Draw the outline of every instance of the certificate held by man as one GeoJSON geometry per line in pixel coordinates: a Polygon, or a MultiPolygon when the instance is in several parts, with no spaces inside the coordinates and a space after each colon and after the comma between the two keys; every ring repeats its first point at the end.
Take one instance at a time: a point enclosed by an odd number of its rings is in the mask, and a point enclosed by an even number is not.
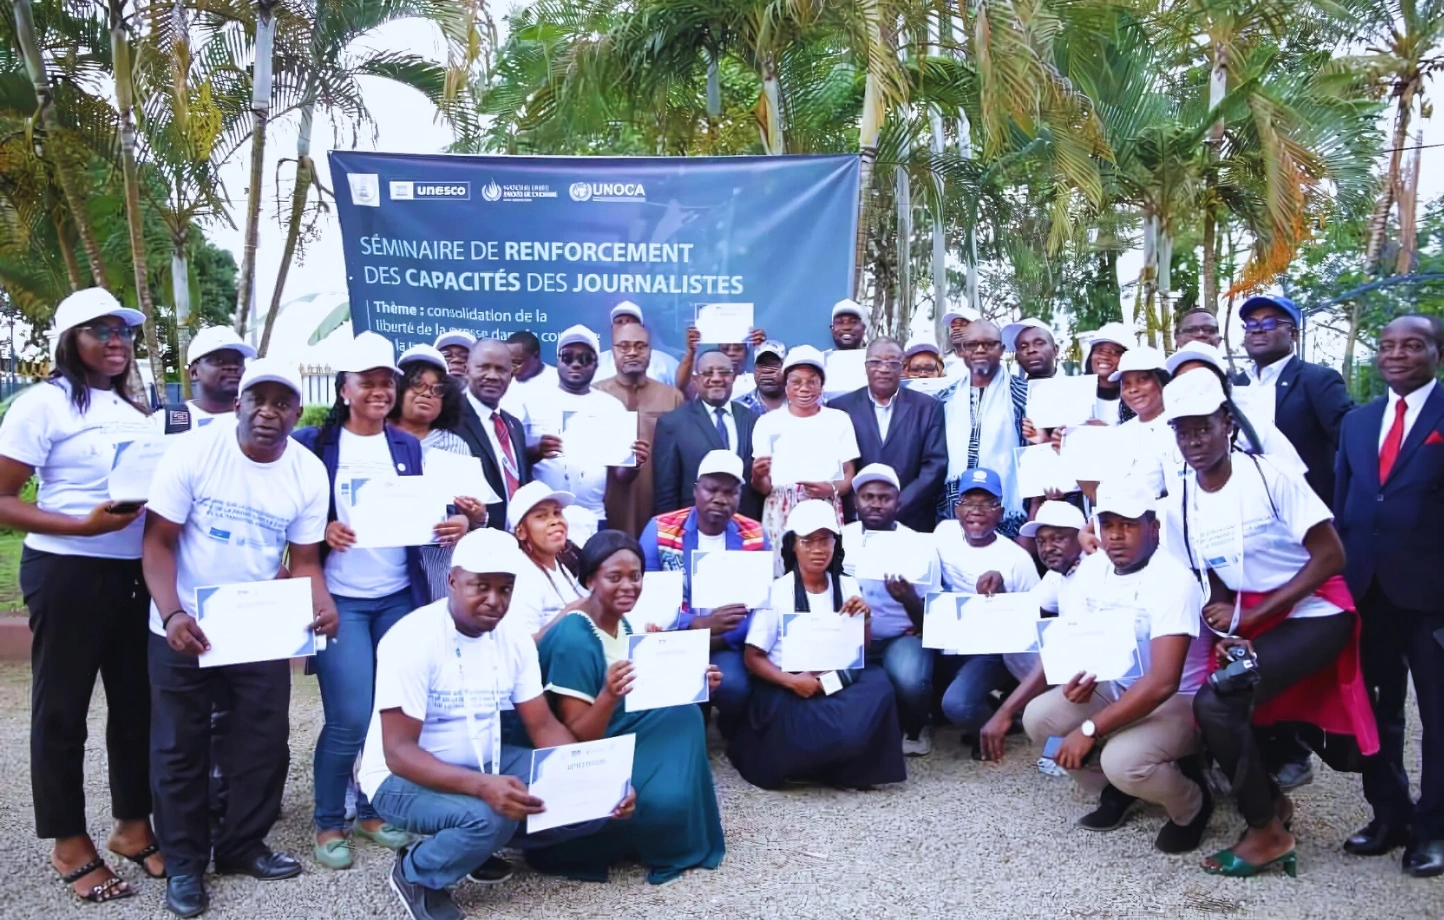
{"type": "Polygon", "coordinates": [[[628,734],[594,741],[541,749],[533,751],[528,793],[542,801],[544,811],[527,816],[527,834],[609,817],[630,793],[636,735],[628,734]]]}
{"type": "Polygon", "coordinates": [[[211,647],[197,657],[202,668],[309,656],[324,648],[325,639],[311,630],[314,614],[310,578],[291,578],[262,582],[199,587],[195,591],[195,619],[211,647]]]}
{"type": "Polygon", "coordinates": [[[562,436],[564,454],[613,467],[635,467],[638,463],[632,448],[638,436],[637,412],[624,410],[595,415],[569,412],[564,414],[562,436]]]}
{"type": "Polygon", "coordinates": [[[949,650],[964,654],[1012,654],[1036,651],[1038,639],[1037,625],[1040,618],[1040,611],[1031,592],[991,595],[963,595],[959,597],[959,644],[949,650]]]}
{"type": "Polygon", "coordinates": [[[1039,639],[1039,648],[1048,684],[1063,685],[1080,673],[1092,675],[1100,682],[1139,676],[1141,671],[1133,614],[1120,610],[1097,610],[1083,616],[1065,616],[1039,620],[1036,625],[1039,639]]]}
{"type": "Polygon", "coordinates": [[[624,698],[626,712],[632,712],[706,702],[709,698],[708,674],[711,636],[710,630],[696,629],[628,635],[628,654],[633,666],[633,686],[624,698]]]}
{"type": "Polygon", "coordinates": [[[770,553],[730,550],[709,552],[695,551],[692,555],[691,605],[696,610],[708,610],[738,604],[754,609],[765,604],[769,596],[773,579],[773,561],[770,553]]]}
{"type": "Polygon", "coordinates": [[[695,325],[700,337],[700,344],[725,344],[744,343],[749,340],[754,320],[754,305],[750,303],[711,303],[701,305],[697,308],[695,325]]]}
{"type": "Polygon", "coordinates": [[[1094,408],[1097,389],[1097,375],[1061,376],[1030,380],[1026,409],[1028,419],[1039,429],[1078,425],[1088,420],[1094,408]]]}
{"type": "Polygon", "coordinates": [[[856,669],[864,667],[865,616],[845,613],[784,612],[780,616],[781,669],[788,672],[817,672],[856,669]]]}

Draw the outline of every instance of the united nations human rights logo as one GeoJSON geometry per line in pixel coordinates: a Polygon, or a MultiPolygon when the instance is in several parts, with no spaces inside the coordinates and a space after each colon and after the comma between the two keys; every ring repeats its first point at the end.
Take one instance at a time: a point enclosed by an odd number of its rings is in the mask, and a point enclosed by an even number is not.
{"type": "Polygon", "coordinates": [[[570,196],[573,200],[578,202],[590,200],[592,196],[592,190],[590,184],[585,182],[574,182],[569,187],[569,192],[570,196]]]}
{"type": "Polygon", "coordinates": [[[489,202],[495,202],[500,200],[502,196],[502,189],[492,178],[481,190],[481,195],[483,199],[489,202]]]}

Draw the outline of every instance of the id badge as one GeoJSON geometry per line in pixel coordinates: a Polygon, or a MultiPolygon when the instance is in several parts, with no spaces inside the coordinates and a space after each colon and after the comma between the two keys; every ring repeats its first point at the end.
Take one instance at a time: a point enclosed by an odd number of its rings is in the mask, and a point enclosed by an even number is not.
{"type": "Polygon", "coordinates": [[[819,675],[819,681],[825,695],[830,696],[842,690],[843,686],[841,680],[836,671],[829,671],[819,675]]]}

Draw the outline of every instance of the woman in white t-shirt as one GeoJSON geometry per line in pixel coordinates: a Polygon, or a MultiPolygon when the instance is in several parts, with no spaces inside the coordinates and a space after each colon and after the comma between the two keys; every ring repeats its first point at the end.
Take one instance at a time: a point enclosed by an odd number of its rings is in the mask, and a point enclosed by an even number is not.
{"type": "Polygon", "coordinates": [[[843,574],[843,555],[835,512],[828,502],[807,500],[794,507],[788,518],[781,548],[787,572],[773,583],[769,607],[754,611],[747,637],[743,661],[754,678],[746,716],[731,736],[727,755],[744,779],[760,788],[777,789],[792,781],[811,781],[844,788],[862,788],[905,781],[906,773],[894,688],[883,667],[864,665],[871,611],[854,579],[843,574]],[[784,623],[796,616],[863,617],[863,646],[854,662],[837,671],[784,671],[786,632],[784,623]]]}
{"type": "Polygon", "coordinates": [[[165,869],[150,825],[148,631],[149,596],[141,572],[142,509],[138,503],[112,501],[107,480],[120,447],[155,434],[144,400],[128,390],[135,329],[144,321],[141,312],[124,308],[105,289],[91,288],[71,294],[55,310],[55,369],[48,380],[20,393],[0,423],[0,525],[27,533],[18,573],[33,632],[30,767],[37,836],[55,840],[51,863],[80,898],[97,903],[130,896],[133,890],[104,864],[88,833],[83,781],[88,712],[97,675],[104,677],[108,713],[106,739],[112,811],[116,822],[106,848],[142,865],[148,875],[162,878],[165,869]],[[39,477],[36,503],[22,501],[19,493],[33,476],[39,477]]]}
{"type": "MultiPolygon", "coordinates": [[[[363,548],[355,546],[357,534],[349,527],[357,492],[370,482],[423,473],[422,447],[414,436],[385,424],[398,395],[393,343],[374,333],[364,332],[353,341],[337,379],[337,400],[322,427],[297,430],[292,436],[322,459],[330,477],[332,494],[324,560],[327,585],[339,614],[338,638],[313,658],[326,718],[314,755],[314,820],[317,832],[314,856],[324,867],[346,869],[353,863],[346,828],[346,793],[370,718],[374,686],[375,648],[389,629],[406,614],[428,602],[428,588],[417,547],[363,548]]],[[[405,845],[410,835],[384,823],[364,795],[357,795],[355,833],[394,850],[405,845]]],[[[436,541],[453,544],[467,531],[470,522],[459,514],[435,526],[436,541]]]]}
{"type": "Polygon", "coordinates": [[[517,575],[506,624],[510,628],[521,628],[537,642],[560,614],[577,608],[579,602],[587,595],[574,568],[578,548],[570,540],[570,526],[564,511],[574,503],[574,496],[564,491],[554,491],[544,482],[534,480],[516,491],[508,506],[508,526],[531,564],[517,575]]]}
{"type": "Polygon", "coordinates": [[[1258,665],[1216,672],[1195,698],[1194,712],[1208,748],[1227,778],[1248,827],[1238,843],[1203,862],[1206,872],[1243,877],[1276,863],[1293,873],[1295,840],[1289,829],[1293,808],[1271,779],[1254,734],[1253,725],[1293,721],[1317,729],[1301,736],[1317,745],[1326,734],[1350,736],[1364,754],[1378,749],[1377,735],[1357,667],[1357,617],[1343,579],[1344,551],[1328,509],[1302,478],[1280,470],[1266,458],[1238,451],[1233,445],[1237,425],[1219,381],[1211,374],[1180,375],[1165,388],[1165,411],[1192,476],[1184,477],[1166,504],[1167,547],[1199,576],[1205,595],[1204,621],[1222,639],[1217,654],[1219,665],[1229,666],[1228,650],[1251,648],[1258,665]]]}
{"type": "Polygon", "coordinates": [[[825,359],[814,347],[804,345],[791,349],[784,363],[783,374],[787,404],[762,416],[756,423],[752,437],[753,451],[752,486],[765,500],[762,522],[771,545],[779,548],[784,525],[791,510],[801,502],[809,499],[829,501],[842,519],[841,497],[850,490],[860,452],[850,417],[845,412],[824,407],[825,359]],[[823,478],[811,481],[799,481],[788,471],[798,469],[822,471],[823,478]],[[774,468],[782,477],[774,481],[774,468]]]}

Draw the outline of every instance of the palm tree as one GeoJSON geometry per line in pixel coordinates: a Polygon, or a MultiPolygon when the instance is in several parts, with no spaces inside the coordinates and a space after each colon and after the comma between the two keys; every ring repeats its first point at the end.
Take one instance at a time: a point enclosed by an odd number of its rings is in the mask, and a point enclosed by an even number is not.
{"type": "Polygon", "coordinates": [[[237,288],[236,330],[243,336],[246,332],[250,306],[254,296],[256,251],[258,244],[261,197],[262,193],[266,131],[269,119],[273,84],[273,59],[277,24],[274,12],[279,0],[256,0],[254,19],[254,63],[251,82],[251,158],[242,260],[237,288]]]}

